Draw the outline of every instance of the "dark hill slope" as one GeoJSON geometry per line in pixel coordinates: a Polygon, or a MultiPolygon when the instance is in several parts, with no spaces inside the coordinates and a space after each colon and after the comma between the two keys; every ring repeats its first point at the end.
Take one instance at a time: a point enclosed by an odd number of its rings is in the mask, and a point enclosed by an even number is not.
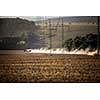
{"type": "Polygon", "coordinates": [[[9,37],[14,36],[20,36],[21,34],[20,33],[24,32],[29,33],[33,33],[35,31],[36,27],[34,22],[22,19],[18,18],[1,18],[0,21],[0,37],[6,37],[11,36],[9,37]]]}
{"type": "Polygon", "coordinates": [[[35,25],[35,22],[26,20],[25,19],[15,18],[1,18],[0,21],[0,49],[18,49],[33,48],[38,48],[42,47],[43,43],[42,44],[43,40],[41,42],[40,37],[41,37],[39,33],[38,34],[38,29],[39,27],[35,25]]]}

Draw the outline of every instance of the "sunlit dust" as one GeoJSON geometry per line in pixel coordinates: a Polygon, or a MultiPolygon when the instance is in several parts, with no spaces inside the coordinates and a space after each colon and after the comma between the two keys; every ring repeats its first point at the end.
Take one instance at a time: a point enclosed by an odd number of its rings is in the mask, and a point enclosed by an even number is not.
{"type": "Polygon", "coordinates": [[[46,48],[41,48],[39,49],[26,49],[25,53],[42,53],[49,54],[47,53],[54,54],[74,54],[87,55],[91,55],[91,56],[96,54],[97,52],[97,50],[93,51],[89,51],[88,47],[86,50],[80,49],[82,50],[77,50],[77,49],[72,51],[68,51],[64,48],[48,49],[46,48]]]}

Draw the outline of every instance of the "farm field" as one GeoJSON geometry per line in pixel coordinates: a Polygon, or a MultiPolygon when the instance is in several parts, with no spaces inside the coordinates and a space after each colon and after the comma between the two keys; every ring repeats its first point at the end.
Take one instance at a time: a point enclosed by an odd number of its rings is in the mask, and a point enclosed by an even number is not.
{"type": "Polygon", "coordinates": [[[36,83],[46,83],[65,82],[65,83],[68,82],[76,83],[81,82],[100,82],[100,57],[93,56],[79,55],[65,55],[61,54],[57,55],[41,54],[22,54],[18,53],[20,54],[0,54],[0,82],[9,83],[24,83],[22,82],[29,83],[29,82],[36,83]]]}

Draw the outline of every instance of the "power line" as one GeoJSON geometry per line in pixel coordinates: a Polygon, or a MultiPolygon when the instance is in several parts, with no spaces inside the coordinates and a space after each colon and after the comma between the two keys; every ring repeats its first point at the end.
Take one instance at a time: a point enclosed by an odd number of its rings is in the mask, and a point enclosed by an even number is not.
{"type": "Polygon", "coordinates": [[[61,18],[61,22],[62,32],[62,47],[63,49],[63,45],[64,37],[64,27],[63,18],[61,18]]]}
{"type": "Polygon", "coordinates": [[[48,20],[49,22],[48,21],[49,25],[49,42],[50,54],[51,54],[52,42],[52,37],[51,24],[51,19],[48,20]]]}

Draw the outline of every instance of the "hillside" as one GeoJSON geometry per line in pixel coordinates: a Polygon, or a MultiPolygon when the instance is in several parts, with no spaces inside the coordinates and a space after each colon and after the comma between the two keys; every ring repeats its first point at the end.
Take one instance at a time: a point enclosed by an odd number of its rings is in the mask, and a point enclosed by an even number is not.
{"type": "Polygon", "coordinates": [[[16,37],[14,36],[20,36],[21,34],[19,33],[23,32],[30,33],[34,32],[36,28],[35,23],[24,19],[16,18],[1,18],[0,21],[0,37],[10,37],[8,36],[12,37],[10,36],[14,37],[12,36],[16,37]]]}
{"type": "Polygon", "coordinates": [[[26,20],[25,19],[15,18],[0,18],[0,49],[18,49],[33,48],[38,48],[42,46],[41,43],[43,42],[39,40],[41,36],[40,35],[38,32],[38,28],[40,28],[35,25],[35,22],[26,20]]]}

